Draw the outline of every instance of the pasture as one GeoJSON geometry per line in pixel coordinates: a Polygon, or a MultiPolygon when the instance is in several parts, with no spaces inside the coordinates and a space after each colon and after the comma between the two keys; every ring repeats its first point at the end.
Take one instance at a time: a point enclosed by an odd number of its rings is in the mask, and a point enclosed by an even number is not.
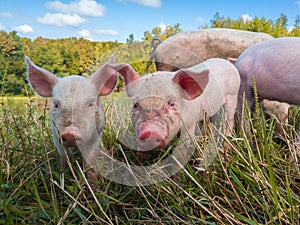
{"type": "MultiPolygon", "coordinates": [[[[99,180],[96,188],[89,185],[81,168],[80,157],[75,157],[75,161],[70,163],[65,175],[63,187],[60,181],[59,157],[52,140],[47,108],[45,100],[32,97],[17,98],[13,97],[1,99],[0,118],[1,133],[0,139],[0,224],[159,224],[299,224],[300,210],[300,182],[299,159],[298,150],[295,141],[297,122],[300,118],[298,108],[294,107],[291,111],[289,118],[289,125],[280,124],[276,127],[274,118],[266,121],[259,105],[256,106],[257,115],[250,120],[248,110],[244,111],[249,130],[243,130],[238,122],[233,137],[225,137],[224,148],[220,149],[211,163],[205,168],[199,166],[202,154],[202,150],[206,148],[207,141],[216,137],[204,134],[198,137],[198,145],[192,158],[177,175],[158,183],[145,186],[130,186],[116,183],[102,177],[99,180]],[[281,131],[278,135],[275,131],[279,127],[281,131]]],[[[127,155],[112,126],[111,108],[114,96],[104,97],[104,107],[107,120],[102,139],[103,146],[116,155],[127,155]]],[[[133,157],[128,153],[128,162],[133,157]]]]}

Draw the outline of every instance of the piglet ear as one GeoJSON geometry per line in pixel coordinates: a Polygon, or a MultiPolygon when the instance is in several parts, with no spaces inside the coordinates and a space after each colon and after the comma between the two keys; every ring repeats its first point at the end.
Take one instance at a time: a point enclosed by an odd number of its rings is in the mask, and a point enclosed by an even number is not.
{"type": "Polygon", "coordinates": [[[227,60],[233,64],[235,64],[237,60],[237,58],[228,57],[227,60]]]}
{"type": "Polygon", "coordinates": [[[115,57],[116,56],[112,55],[111,56],[105,64],[93,74],[91,78],[90,78],[92,83],[99,89],[99,93],[102,97],[103,96],[110,94],[114,89],[117,83],[118,79],[118,77],[117,72],[110,67],[115,61],[115,57]]]}
{"type": "Polygon", "coordinates": [[[48,97],[52,96],[52,91],[54,86],[58,83],[59,79],[53,74],[48,71],[37,66],[33,63],[32,63],[28,57],[24,57],[27,65],[27,72],[28,80],[33,90],[35,90],[39,95],[44,97],[48,97]]]}
{"type": "Polygon", "coordinates": [[[187,95],[183,97],[190,100],[192,100],[200,96],[207,85],[209,80],[209,70],[205,70],[200,72],[196,72],[182,69],[177,72],[176,73],[173,79],[173,82],[180,86],[184,91],[187,95]]]}
{"type": "Polygon", "coordinates": [[[115,71],[119,72],[124,79],[125,86],[126,86],[130,83],[140,78],[139,77],[139,76],[133,68],[128,64],[124,63],[119,63],[121,64],[116,64],[111,66],[115,71]]]}

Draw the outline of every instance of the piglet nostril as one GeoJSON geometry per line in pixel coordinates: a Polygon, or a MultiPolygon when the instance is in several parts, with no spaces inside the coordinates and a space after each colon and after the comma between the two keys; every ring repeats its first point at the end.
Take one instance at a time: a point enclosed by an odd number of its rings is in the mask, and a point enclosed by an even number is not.
{"type": "Polygon", "coordinates": [[[151,136],[151,131],[146,131],[144,132],[140,135],[137,137],[141,140],[144,141],[149,137],[151,136]]]}
{"type": "Polygon", "coordinates": [[[63,132],[61,134],[61,140],[62,144],[66,147],[72,147],[77,146],[82,143],[83,139],[83,135],[80,129],[72,125],[71,126],[65,127],[63,132]]]}
{"type": "Polygon", "coordinates": [[[158,147],[164,147],[166,144],[166,140],[164,136],[159,132],[155,130],[145,130],[138,136],[138,140],[140,147],[141,147],[145,150],[151,150],[158,147]]]}

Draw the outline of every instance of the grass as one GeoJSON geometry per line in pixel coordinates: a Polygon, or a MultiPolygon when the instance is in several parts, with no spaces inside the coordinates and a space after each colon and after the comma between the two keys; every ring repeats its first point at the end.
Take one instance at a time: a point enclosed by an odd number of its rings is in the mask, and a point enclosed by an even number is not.
{"type": "MultiPolygon", "coordinates": [[[[298,108],[294,109],[290,119],[291,125],[286,126],[279,136],[275,134],[275,124],[273,119],[266,122],[259,107],[257,115],[251,119],[247,116],[248,130],[244,131],[238,123],[232,138],[226,138],[224,149],[219,151],[211,164],[205,169],[199,168],[199,164],[201,153],[200,149],[196,149],[193,157],[187,165],[176,176],[158,183],[146,186],[128,186],[116,183],[101,177],[98,183],[97,189],[91,188],[87,182],[81,167],[79,156],[66,173],[64,188],[60,186],[59,157],[52,140],[48,117],[48,112],[41,99],[37,105],[35,98],[29,101],[22,99],[7,98],[2,100],[2,106],[0,110],[0,124],[1,128],[0,139],[0,224],[160,224],[299,224],[300,212],[300,184],[299,159],[296,155],[297,149],[295,142],[295,121],[299,120],[298,108]],[[294,161],[289,160],[294,157],[294,161]]],[[[122,147],[116,137],[115,132],[110,126],[106,126],[103,135],[103,145],[112,152],[118,152],[122,147]]],[[[111,121],[109,115],[110,100],[106,99],[105,107],[109,125],[111,121]]],[[[205,148],[205,140],[210,136],[199,136],[199,146],[205,148]]]]}

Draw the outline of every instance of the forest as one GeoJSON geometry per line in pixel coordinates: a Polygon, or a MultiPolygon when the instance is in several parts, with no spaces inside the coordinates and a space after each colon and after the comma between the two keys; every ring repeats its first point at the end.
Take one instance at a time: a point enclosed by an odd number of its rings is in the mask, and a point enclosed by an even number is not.
{"type": "MultiPolygon", "coordinates": [[[[135,40],[133,34],[129,35],[125,43],[116,42],[94,42],[81,38],[72,37],[60,39],[51,39],[40,37],[33,40],[19,36],[16,31],[8,32],[0,31],[0,87],[1,95],[31,95],[32,91],[28,87],[26,79],[26,66],[24,62],[24,57],[27,56],[37,65],[59,76],[65,76],[73,74],[87,76],[91,74],[106,61],[111,54],[115,54],[118,62],[127,62],[131,64],[140,75],[146,72],[146,66],[147,62],[153,49],[151,43],[152,37],[158,37],[162,40],[182,31],[179,23],[173,25],[169,25],[164,31],[159,27],[155,27],[151,31],[147,30],[141,40],[135,40]]],[[[288,24],[287,16],[282,13],[276,21],[261,17],[262,18],[255,17],[251,20],[245,20],[241,17],[235,20],[228,17],[223,16],[217,11],[209,23],[197,29],[218,28],[228,28],[258,32],[264,32],[270,34],[274,37],[295,36],[300,36],[300,19],[299,15],[296,16],[293,27],[289,29],[288,24]]],[[[154,63],[150,68],[148,72],[155,71],[154,63]]],[[[122,80],[120,80],[118,85],[117,92],[122,86],[122,80]]]]}

